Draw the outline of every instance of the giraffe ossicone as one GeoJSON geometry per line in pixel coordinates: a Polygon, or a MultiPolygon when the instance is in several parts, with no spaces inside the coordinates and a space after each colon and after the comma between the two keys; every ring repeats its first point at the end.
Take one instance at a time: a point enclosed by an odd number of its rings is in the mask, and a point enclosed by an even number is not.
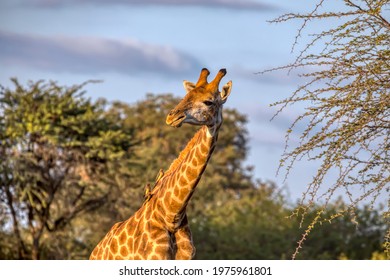
{"type": "Polygon", "coordinates": [[[145,189],[145,200],[142,206],[135,214],[125,221],[116,223],[95,248],[91,254],[90,259],[193,259],[195,251],[186,213],[186,208],[204,171],[213,152],[218,138],[218,132],[222,123],[222,108],[231,91],[232,85],[231,81],[225,84],[219,92],[219,83],[226,74],[226,69],[220,69],[212,82],[208,83],[207,79],[210,73],[208,69],[203,68],[196,84],[186,81],[182,82],[187,93],[184,97],[167,116],[166,123],[171,126],[178,127],[185,123],[202,126],[179,155],[171,164],[168,170],[159,172],[153,190],[149,185],[145,189]]]}

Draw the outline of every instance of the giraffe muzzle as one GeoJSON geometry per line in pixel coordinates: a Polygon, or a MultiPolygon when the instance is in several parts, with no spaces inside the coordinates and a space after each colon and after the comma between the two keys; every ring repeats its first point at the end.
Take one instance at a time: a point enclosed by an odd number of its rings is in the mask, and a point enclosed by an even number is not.
{"type": "Polygon", "coordinates": [[[173,127],[180,127],[185,119],[186,117],[186,115],[184,113],[180,114],[175,113],[177,112],[172,112],[172,110],[168,115],[166,119],[166,124],[167,124],[173,127]]]}

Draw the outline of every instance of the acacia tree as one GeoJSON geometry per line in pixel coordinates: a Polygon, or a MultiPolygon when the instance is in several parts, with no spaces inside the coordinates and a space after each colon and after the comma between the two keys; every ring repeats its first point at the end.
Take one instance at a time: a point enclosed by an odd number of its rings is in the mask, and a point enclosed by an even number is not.
{"type": "MultiPolygon", "coordinates": [[[[297,44],[305,35],[310,23],[317,20],[323,22],[328,29],[310,35],[308,43],[299,51],[293,63],[267,70],[261,73],[278,70],[300,71],[305,83],[300,86],[287,98],[270,105],[279,107],[276,115],[288,106],[298,103],[309,104],[305,111],[294,120],[286,135],[286,147],[281,159],[279,168],[284,167],[287,177],[295,163],[303,158],[321,163],[303,195],[300,206],[293,213],[304,218],[309,209],[315,207],[316,199],[323,198],[326,206],[335,193],[342,191],[349,197],[349,204],[330,218],[323,218],[324,209],[320,209],[315,217],[304,232],[293,255],[295,257],[313,227],[325,220],[330,221],[337,217],[353,213],[361,202],[368,201],[373,207],[379,197],[384,197],[388,200],[390,172],[390,24],[388,20],[390,4],[390,0],[339,0],[343,7],[337,11],[328,5],[330,1],[320,0],[309,13],[287,13],[271,21],[275,24],[299,19],[302,23],[297,33],[292,49],[295,53],[297,44]],[[297,125],[302,123],[307,124],[306,129],[300,132],[300,140],[297,146],[289,148],[290,138],[297,129],[297,125]],[[324,185],[329,173],[337,171],[338,177],[331,185],[324,185]]],[[[390,256],[390,229],[386,230],[384,241],[385,252],[390,256]]],[[[383,218],[390,220],[389,204],[383,218]]]]}

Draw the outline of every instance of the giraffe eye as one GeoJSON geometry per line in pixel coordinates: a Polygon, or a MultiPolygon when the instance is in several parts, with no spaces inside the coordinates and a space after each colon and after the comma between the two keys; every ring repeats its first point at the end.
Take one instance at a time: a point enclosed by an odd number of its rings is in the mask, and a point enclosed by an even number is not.
{"type": "Polygon", "coordinates": [[[212,106],[214,103],[211,101],[204,101],[203,103],[207,106],[212,106]]]}

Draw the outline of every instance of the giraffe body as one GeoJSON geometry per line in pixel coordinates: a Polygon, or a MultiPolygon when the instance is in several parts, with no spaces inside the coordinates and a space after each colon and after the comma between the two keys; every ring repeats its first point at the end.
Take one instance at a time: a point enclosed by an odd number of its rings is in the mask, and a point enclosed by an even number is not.
{"type": "Polygon", "coordinates": [[[231,81],[225,85],[220,93],[218,87],[219,82],[226,73],[225,69],[220,70],[212,83],[207,83],[208,70],[203,68],[200,77],[196,85],[185,80],[184,85],[187,90],[187,94],[184,98],[169,114],[166,121],[170,126],[179,127],[184,123],[188,123],[202,126],[166,172],[160,171],[153,189],[147,186],[145,193],[145,201],[139,210],[127,220],[123,222],[116,223],[95,248],[89,259],[192,259],[196,253],[193,245],[192,236],[188,223],[186,212],[186,207],[205,169],[213,151],[218,137],[218,131],[222,123],[222,105],[231,91],[231,81]]]}

